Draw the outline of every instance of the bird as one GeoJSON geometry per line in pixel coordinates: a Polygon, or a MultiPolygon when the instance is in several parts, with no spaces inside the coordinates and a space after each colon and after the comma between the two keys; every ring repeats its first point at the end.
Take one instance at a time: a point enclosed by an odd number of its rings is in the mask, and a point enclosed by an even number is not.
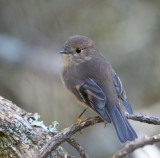
{"type": "Polygon", "coordinates": [[[123,87],[120,79],[114,70],[109,62],[97,48],[95,42],[89,38],[85,36],[79,35],[75,35],[68,38],[65,43],[63,49],[59,52],[62,54],[63,64],[61,75],[62,81],[64,85],[69,91],[71,94],[77,101],[79,103],[85,107],[84,111],[81,114],[76,121],[80,121],[80,118],[87,109],[91,109],[97,113],[107,124],[112,122],[114,126],[119,139],[122,144],[128,141],[134,141],[137,137],[137,135],[124,114],[124,112],[121,108],[121,101],[129,114],[134,114],[125,91],[123,87]]]}

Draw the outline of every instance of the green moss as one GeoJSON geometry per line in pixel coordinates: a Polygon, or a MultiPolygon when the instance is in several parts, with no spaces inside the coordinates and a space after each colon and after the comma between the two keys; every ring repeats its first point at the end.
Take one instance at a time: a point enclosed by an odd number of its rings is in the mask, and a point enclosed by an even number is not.
{"type": "Polygon", "coordinates": [[[14,132],[18,133],[19,136],[23,139],[25,143],[27,143],[31,144],[32,143],[30,139],[28,138],[31,136],[35,135],[35,133],[31,130],[26,127],[24,128],[26,129],[23,129],[24,127],[21,122],[15,122],[15,126],[12,130],[12,128],[9,128],[9,132],[10,130],[11,134],[14,134],[14,132]]]}
{"type": "Polygon", "coordinates": [[[15,145],[15,143],[13,139],[4,133],[2,132],[0,132],[0,155],[4,155],[8,154],[11,150],[11,146],[15,145]]]}
{"type": "MultiPolygon", "coordinates": [[[[32,144],[32,142],[30,138],[30,136],[34,136],[35,134],[28,126],[24,127],[24,125],[20,122],[15,121],[14,124],[16,126],[10,125],[6,125],[6,129],[9,133],[10,134],[8,135],[0,131],[0,155],[5,155],[9,153],[13,152],[11,148],[12,145],[13,147],[16,143],[10,135],[14,135],[15,134],[17,135],[26,143],[32,144]]],[[[31,117],[29,119],[29,123],[33,126],[42,127],[45,131],[49,133],[56,134],[58,132],[57,127],[59,123],[56,121],[53,122],[52,125],[46,126],[44,125],[43,121],[39,121],[40,115],[36,113],[31,117]]]]}

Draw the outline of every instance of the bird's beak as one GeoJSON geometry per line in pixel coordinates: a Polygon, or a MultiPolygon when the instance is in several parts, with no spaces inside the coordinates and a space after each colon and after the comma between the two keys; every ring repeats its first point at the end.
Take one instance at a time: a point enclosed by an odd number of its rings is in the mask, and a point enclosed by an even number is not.
{"type": "Polygon", "coordinates": [[[67,53],[63,50],[59,51],[60,54],[65,54],[67,53]]]}

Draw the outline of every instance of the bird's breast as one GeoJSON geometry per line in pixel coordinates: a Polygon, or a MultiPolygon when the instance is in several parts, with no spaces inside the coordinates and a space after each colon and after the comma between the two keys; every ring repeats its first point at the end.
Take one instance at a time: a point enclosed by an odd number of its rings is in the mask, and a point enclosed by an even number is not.
{"type": "Polygon", "coordinates": [[[89,78],[93,79],[96,83],[103,91],[106,96],[106,101],[109,103],[117,103],[118,99],[118,98],[113,81],[112,76],[112,74],[111,74],[113,70],[109,62],[103,59],[95,58],[96,59],[89,60],[79,64],[78,65],[66,66],[63,68],[62,75],[63,81],[65,85],[67,88],[68,89],[73,92],[74,89],[77,84],[82,84],[89,78]]]}

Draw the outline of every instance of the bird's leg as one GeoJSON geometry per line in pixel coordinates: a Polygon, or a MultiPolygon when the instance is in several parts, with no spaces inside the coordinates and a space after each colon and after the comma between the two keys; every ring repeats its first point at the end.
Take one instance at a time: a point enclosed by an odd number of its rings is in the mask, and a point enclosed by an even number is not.
{"type": "Polygon", "coordinates": [[[79,124],[81,123],[81,117],[85,112],[87,109],[84,109],[80,115],[78,117],[76,122],[79,124]]]}
{"type": "Polygon", "coordinates": [[[108,122],[104,121],[104,129],[106,127],[107,123],[108,122]]]}

